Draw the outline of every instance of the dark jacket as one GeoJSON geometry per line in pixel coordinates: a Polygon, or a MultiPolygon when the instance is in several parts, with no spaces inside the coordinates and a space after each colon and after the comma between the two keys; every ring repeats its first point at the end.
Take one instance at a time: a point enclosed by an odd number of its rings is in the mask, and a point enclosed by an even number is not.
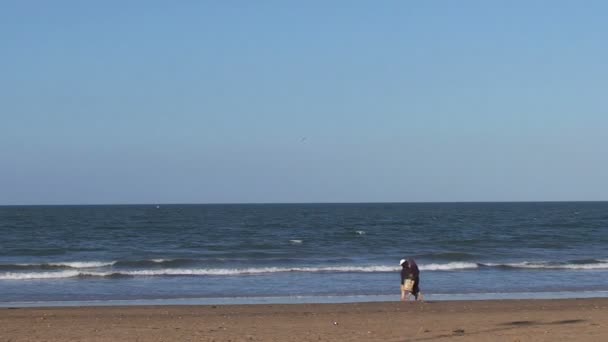
{"type": "Polygon", "coordinates": [[[416,263],[413,259],[408,259],[406,263],[403,264],[403,267],[401,271],[401,284],[404,284],[405,279],[409,279],[418,280],[419,278],[419,271],[418,267],[416,263]]]}

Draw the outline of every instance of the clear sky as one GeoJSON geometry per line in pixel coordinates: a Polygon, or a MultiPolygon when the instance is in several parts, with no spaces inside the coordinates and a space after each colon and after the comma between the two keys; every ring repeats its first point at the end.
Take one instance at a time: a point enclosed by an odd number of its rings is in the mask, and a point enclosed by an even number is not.
{"type": "Polygon", "coordinates": [[[608,1],[106,1],[35,1],[5,0],[0,2],[0,204],[186,203],[279,202],[608,200],[608,1]]]}

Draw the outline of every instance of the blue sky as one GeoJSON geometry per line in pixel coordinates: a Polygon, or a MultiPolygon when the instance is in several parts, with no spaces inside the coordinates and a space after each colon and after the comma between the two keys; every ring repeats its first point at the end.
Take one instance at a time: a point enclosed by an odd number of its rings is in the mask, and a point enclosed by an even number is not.
{"type": "Polygon", "coordinates": [[[0,204],[302,202],[608,200],[608,176],[608,84],[607,3],[603,1],[293,1],[52,1],[1,1],[0,10],[0,204]]]}

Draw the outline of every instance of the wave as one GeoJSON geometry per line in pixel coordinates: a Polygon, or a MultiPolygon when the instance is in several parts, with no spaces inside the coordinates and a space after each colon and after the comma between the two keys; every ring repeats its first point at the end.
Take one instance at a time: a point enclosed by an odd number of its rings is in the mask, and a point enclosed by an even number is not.
{"type": "Polygon", "coordinates": [[[457,270],[474,269],[478,268],[480,264],[468,262],[451,262],[446,264],[435,264],[419,265],[419,270],[434,271],[450,271],[457,270]]]}
{"type": "MultiPolygon", "coordinates": [[[[172,268],[156,269],[130,270],[99,272],[80,270],[67,270],[56,272],[32,272],[28,273],[24,272],[0,273],[0,280],[48,279],[74,278],[77,277],[111,277],[172,276],[221,276],[248,275],[295,272],[308,273],[368,273],[397,272],[400,267],[381,265],[374,265],[370,266],[337,266],[315,267],[262,267],[225,269],[219,268],[171,269],[172,268]]],[[[438,271],[455,270],[471,268],[476,268],[478,264],[466,263],[451,263],[447,264],[433,264],[421,266],[421,270],[438,271]]]]}
{"type": "Polygon", "coordinates": [[[48,263],[48,265],[52,266],[59,267],[78,268],[76,269],[85,268],[96,268],[110,266],[116,264],[116,261],[105,262],[103,261],[77,261],[73,262],[66,262],[52,263],[48,263]]]}
{"type": "Polygon", "coordinates": [[[299,272],[307,272],[311,273],[324,272],[361,272],[365,273],[378,272],[392,272],[398,269],[390,266],[331,266],[329,267],[270,267],[254,268],[232,269],[207,269],[203,268],[195,269],[168,269],[146,270],[129,270],[110,272],[94,272],[73,270],[69,270],[57,272],[46,272],[20,273],[16,272],[0,274],[0,280],[41,279],[53,279],[83,277],[107,277],[130,276],[207,276],[230,275],[246,275],[272,273],[299,272]]]}
{"type": "Polygon", "coordinates": [[[8,264],[0,264],[0,270],[17,270],[40,269],[44,270],[63,269],[77,269],[98,268],[102,267],[113,266],[117,261],[102,262],[104,261],[76,261],[74,262],[64,262],[42,263],[30,263],[8,264]]]}
{"type": "MultiPolygon", "coordinates": [[[[25,272],[32,269],[24,268],[18,270],[23,272],[8,272],[0,273],[0,280],[55,279],[97,277],[111,278],[130,277],[184,276],[228,276],[251,275],[296,272],[307,273],[375,273],[398,272],[401,267],[382,265],[350,266],[285,267],[216,268],[170,268],[175,264],[181,265],[191,263],[196,261],[187,259],[155,259],[130,262],[73,262],[46,264],[33,264],[40,272],[25,272]],[[131,266],[145,266],[140,269],[101,268],[110,265],[118,265],[122,263],[131,266]],[[148,267],[154,263],[161,268],[148,267]],[[48,269],[41,266],[51,267],[48,269]]],[[[440,271],[457,271],[481,269],[512,270],[524,269],[547,270],[557,269],[574,270],[595,270],[608,269],[608,260],[586,259],[588,260],[576,260],[565,263],[547,262],[533,262],[527,261],[515,263],[488,263],[456,262],[423,264],[419,265],[420,270],[429,272],[440,271]]]]}
{"type": "Polygon", "coordinates": [[[36,270],[34,269],[49,270],[63,269],[67,270],[72,269],[76,270],[85,269],[92,269],[117,266],[115,267],[128,267],[135,268],[140,267],[161,266],[176,267],[190,265],[194,263],[200,262],[200,260],[186,259],[151,259],[147,260],[102,261],[80,261],[60,262],[38,263],[0,264],[0,270],[36,270]]]}
{"type": "Polygon", "coordinates": [[[73,271],[47,272],[23,273],[13,273],[7,272],[9,273],[0,274],[0,280],[18,280],[41,279],[60,279],[78,277],[80,274],[80,272],[75,270],[73,271]]]}
{"type": "Polygon", "coordinates": [[[179,267],[186,266],[198,263],[202,260],[188,259],[149,259],[147,260],[131,260],[119,261],[115,262],[114,266],[119,267],[141,268],[144,267],[179,267]]]}
{"type": "Polygon", "coordinates": [[[489,267],[509,269],[549,269],[547,270],[555,269],[578,270],[608,269],[608,261],[604,260],[594,260],[581,261],[574,261],[566,263],[542,262],[527,262],[527,261],[516,263],[498,264],[494,263],[478,264],[483,267],[489,267]]]}

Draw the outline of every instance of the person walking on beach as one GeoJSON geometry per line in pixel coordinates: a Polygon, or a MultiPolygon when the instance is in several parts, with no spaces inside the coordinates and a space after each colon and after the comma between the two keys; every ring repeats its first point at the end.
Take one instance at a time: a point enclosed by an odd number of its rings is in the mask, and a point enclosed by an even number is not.
{"type": "Polygon", "coordinates": [[[401,300],[406,302],[410,294],[414,295],[415,300],[422,300],[422,295],[420,291],[419,285],[420,281],[419,274],[419,270],[416,262],[411,258],[406,259],[402,259],[400,262],[400,266],[402,266],[401,275],[401,300]]]}

